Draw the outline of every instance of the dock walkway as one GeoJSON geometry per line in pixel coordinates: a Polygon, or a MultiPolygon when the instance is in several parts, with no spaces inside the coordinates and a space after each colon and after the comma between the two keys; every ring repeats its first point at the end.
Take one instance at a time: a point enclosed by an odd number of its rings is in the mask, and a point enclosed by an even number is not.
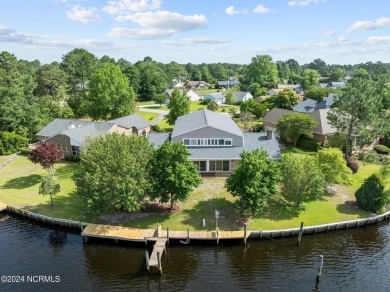
{"type": "Polygon", "coordinates": [[[153,247],[153,250],[149,260],[150,273],[162,273],[161,262],[161,258],[165,250],[166,245],[167,241],[167,238],[163,237],[159,237],[153,247]]]}

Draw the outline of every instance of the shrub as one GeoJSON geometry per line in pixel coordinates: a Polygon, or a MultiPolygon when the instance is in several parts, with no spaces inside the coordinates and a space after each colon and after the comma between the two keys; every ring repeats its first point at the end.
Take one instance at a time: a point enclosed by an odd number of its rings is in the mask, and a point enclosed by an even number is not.
{"type": "Polygon", "coordinates": [[[162,130],[160,126],[158,125],[154,125],[153,128],[154,131],[158,132],[162,132],[162,130]]]}
{"type": "Polygon", "coordinates": [[[297,146],[299,146],[308,150],[314,151],[318,151],[319,150],[321,146],[321,142],[319,142],[304,138],[300,138],[297,142],[297,146]]]}
{"type": "Polygon", "coordinates": [[[387,146],[379,144],[378,144],[374,146],[375,151],[380,154],[390,154],[390,148],[387,147],[387,146]]]}
{"type": "Polygon", "coordinates": [[[21,155],[26,155],[26,156],[31,154],[32,152],[32,150],[28,148],[20,148],[19,151],[21,155]]]}
{"type": "Polygon", "coordinates": [[[70,162],[77,162],[81,161],[81,157],[79,156],[67,156],[63,159],[70,162]]]}
{"type": "Polygon", "coordinates": [[[384,182],[379,174],[374,174],[369,177],[355,193],[356,200],[358,204],[362,209],[373,212],[377,212],[381,210],[384,206],[386,201],[384,189],[384,182]]]}
{"type": "Polygon", "coordinates": [[[376,151],[372,150],[368,151],[369,152],[359,154],[359,160],[363,161],[367,163],[378,163],[379,159],[379,157],[376,151]]]}
{"type": "Polygon", "coordinates": [[[354,157],[349,157],[347,160],[347,166],[352,170],[353,174],[357,173],[359,168],[359,165],[357,161],[354,157]]]}
{"type": "Polygon", "coordinates": [[[203,100],[199,103],[203,105],[208,105],[209,104],[211,100],[207,99],[203,100]]]}
{"type": "Polygon", "coordinates": [[[0,135],[0,155],[8,155],[16,152],[21,148],[22,148],[26,147],[28,143],[28,139],[22,136],[12,132],[2,132],[0,135]]]}

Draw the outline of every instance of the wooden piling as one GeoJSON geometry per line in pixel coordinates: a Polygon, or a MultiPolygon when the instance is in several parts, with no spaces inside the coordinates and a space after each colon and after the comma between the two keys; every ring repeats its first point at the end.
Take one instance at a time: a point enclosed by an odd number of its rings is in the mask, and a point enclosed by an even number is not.
{"type": "Polygon", "coordinates": [[[217,241],[217,245],[219,245],[219,229],[220,228],[216,227],[216,233],[217,241]]]}
{"type": "Polygon", "coordinates": [[[149,254],[148,251],[145,251],[145,258],[146,264],[146,268],[148,275],[150,272],[149,258],[149,254]]]}
{"type": "Polygon", "coordinates": [[[299,247],[300,245],[301,239],[303,232],[303,228],[304,222],[301,222],[300,228],[298,236],[297,246],[299,247]]]}
{"type": "Polygon", "coordinates": [[[320,255],[320,266],[319,266],[317,275],[316,280],[318,282],[320,281],[321,273],[322,273],[323,259],[323,255],[320,255]]]}
{"type": "Polygon", "coordinates": [[[169,245],[169,228],[167,228],[167,242],[169,245]]]}
{"type": "Polygon", "coordinates": [[[247,225],[245,222],[244,227],[244,243],[246,246],[247,236],[247,225]]]}
{"type": "Polygon", "coordinates": [[[187,244],[191,243],[190,242],[190,235],[189,228],[187,228],[187,244]]]}
{"type": "Polygon", "coordinates": [[[160,273],[161,275],[162,273],[161,258],[161,254],[158,250],[157,252],[157,257],[158,265],[158,269],[160,273]]]}

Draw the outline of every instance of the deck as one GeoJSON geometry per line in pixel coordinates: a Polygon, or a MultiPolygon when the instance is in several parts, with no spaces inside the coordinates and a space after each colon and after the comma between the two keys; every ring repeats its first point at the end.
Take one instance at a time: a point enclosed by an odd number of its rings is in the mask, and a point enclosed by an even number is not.
{"type": "Polygon", "coordinates": [[[162,273],[161,262],[161,258],[165,250],[166,245],[167,241],[167,238],[159,237],[161,238],[158,238],[154,246],[153,245],[153,250],[151,255],[149,261],[150,272],[155,273],[162,273]],[[159,255],[160,259],[157,259],[159,255]],[[160,260],[160,265],[159,263],[160,260]]]}
{"type": "Polygon", "coordinates": [[[0,202],[0,212],[7,210],[7,205],[3,203],[0,202]]]}
{"type": "Polygon", "coordinates": [[[154,236],[155,231],[150,229],[137,229],[124,227],[107,225],[93,224],[89,224],[81,233],[82,236],[91,237],[101,238],[116,239],[131,241],[144,241],[154,236]]]}

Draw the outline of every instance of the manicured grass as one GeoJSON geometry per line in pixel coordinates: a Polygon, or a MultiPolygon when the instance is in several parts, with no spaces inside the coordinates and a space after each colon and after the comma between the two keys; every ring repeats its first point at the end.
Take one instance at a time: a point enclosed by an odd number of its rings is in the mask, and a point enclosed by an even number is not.
{"type": "MultiPolygon", "coordinates": [[[[87,222],[96,222],[96,218],[90,217],[84,208],[81,200],[75,192],[75,186],[71,178],[77,164],[65,162],[57,163],[56,181],[61,185],[61,193],[54,196],[54,209],[50,205],[50,197],[37,194],[41,175],[47,175],[47,171],[43,170],[40,166],[32,163],[25,157],[18,157],[0,171],[0,201],[17,207],[22,207],[44,215],[67,219],[80,220],[87,222]]],[[[256,230],[264,230],[299,227],[300,222],[304,222],[306,226],[369,217],[371,214],[358,208],[355,202],[354,193],[367,177],[379,170],[379,165],[361,165],[358,173],[352,176],[352,183],[348,186],[336,186],[338,193],[334,195],[328,195],[319,200],[303,204],[299,209],[283,200],[278,194],[269,201],[269,207],[259,216],[249,220],[249,229],[256,230]]],[[[175,213],[151,213],[146,217],[123,222],[123,225],[136,228],[153,228],[157,225],[161,225],[164,229],[168,227],[172,230],[186,230],[187,226],[191,230],[214,230],[216,225],[215,210],[221,211],[217,226],[222,230],[237,230],[243,227],[237,223],[238,217],[234,208],[235,199],[224,188],[225,178],[203,178],[203,184],[191,193],[189,200],[183,203],[178,202],[179,210],[175,213]],[[202,219],[206,219],[206,227],[202,226],[202,219]]],[[[386,187],[390,187],[389,180],[386,187]]]]}
{"type": "Polygon", "coordinates": [[[317,152],[305,149],[297,146],[287,145],[286,144],[286,148],[281,149],[281,153],[283,154],[292,153],[290,154],[305,155],[316,155],[317,153],[317,152]]]}
{"type": "Polygon", "coordinates": [[[0,158],[0,166],[4,163],[9,159],[10,159],[12,155],[1,155],[0,158]]]}
{"type": "Polygon", "coordinates": [[[138,101],[136,102],[136,106],[142,106],[155,104],[156,103],[152,100],[150,101],[138,101]]]}
{"type": "Polygon", "coordinates": [[[167,120],[164,117],[164,119],[160,121],[157,125],[161,128],[162,131],[167,132],[172,132],[173,130],[173,126],[169,125],[167,120]]]}
{"type": "Polygon", "coordinates": [[[151,121],[156,118],[159,114],[158,113],[146,112],[138,111],[134,113],[137,114],[145,119],[145,120],[150,122],[151,121]]]}
{"type": "Polygon", "coordinates": [[[8,165],[0,171],[0,202],[2,202],[17,207],[23,207],[27,209],[44,215],[67,219],[88,221],[88,216],[86,216],[80,199],[75,193],[75,186],[71,178],[76,164],[67,162],[61,162],[56,164],[56,182],[60,183],[61,189],[60,193],[54,196],[54,209],[50,204],[50,197],[41,195],[38,193],[40,182],[40,177],[49,175],[47,171],[42,169],[39,165],[34,164],[25,157],[19,156],[8,165]]]}

